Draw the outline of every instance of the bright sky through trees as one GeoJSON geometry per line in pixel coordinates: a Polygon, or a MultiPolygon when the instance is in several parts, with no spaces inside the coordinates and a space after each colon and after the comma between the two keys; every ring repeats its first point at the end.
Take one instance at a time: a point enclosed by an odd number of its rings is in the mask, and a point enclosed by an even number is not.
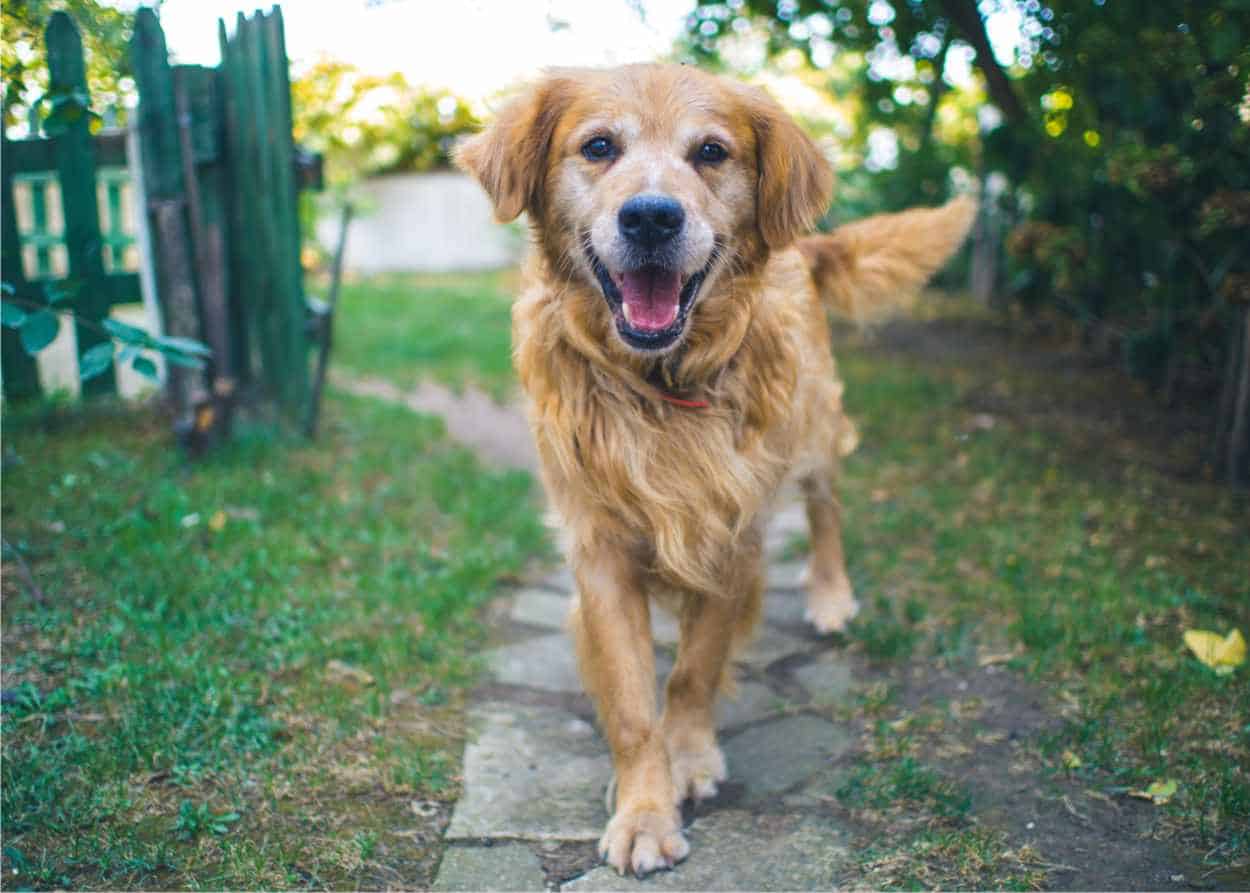
{"type": "MultiPolygon", "coordinates": [[[[549,65],[601,65],[653,59],[669,51],[694,0],[543,0],[282,0],[289,54],[298,72],[324,54],[342,60],[372,74],[403,73],[410,83],[447,88],[472,100],[487,97],[549,65]]],[[[238,9],[250,10],[257,0],[164,0],[160,15],[170,48],[181,62],[216,64],[218,60],[216,20],[222,16],[230,23],[238,9]]],[[[118,5],[132,7],[138,4],[126,0],[118,5]]]]}

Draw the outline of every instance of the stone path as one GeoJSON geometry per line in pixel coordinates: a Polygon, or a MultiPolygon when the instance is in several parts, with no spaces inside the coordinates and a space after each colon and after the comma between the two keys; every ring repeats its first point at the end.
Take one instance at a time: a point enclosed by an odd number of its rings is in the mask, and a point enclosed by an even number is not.
{"type": "Polygon", "coordinates": [[[385,379],[373,377],[356,377],[337,371],[331,372],[331,382],[334,387],[355,395],[375,398],[405,406],[413,411],[442,417],[449,436],[473,450],[485,461],[493,465],[519,468],[536,473],[538,468],[538,460],[528,425],[518,407],[498,403],[489,394],[468,385],[458,392],[430,380],[424,380],[414,388],[404,389],[385,379]]]}
{"type": "MultiPolygon", "coordinates": [[[[773,561],[761,635],[737,660],[738,697],[722,702],[717,721],[731,776],[716,799],[686,813],[691,856],[674,870],[638,882],[599,864],[595,844],[607,819],[603,801],[611,769],[607,746],[596,728],[592,706],[582,691],[564,624],[573,583],[565,569],[499,599],[492,607],[488,678],[476,690],[470,709],[470,736],[464,759],[464,790],[446,833],[447,849],[436,881],[435,890],[625,890],[644,886],[675,890],[814,890],[835,887],[849,836],[824,809],[844,777],[843,759],[853,746],[849,734],[832,719],[833,708],[848,695],[852,684],[849,666],[825,641],[807,632],[802,622],[803,595],[797,586],[800,565],[773,561]]],[[[769,553],[776,558],[791,535],[806,531],[799,505],[780,512],[769,532],[769,553]]],[[[660,674],[671,669],[677,633],[673,619],[661,614],[653,623],[660,674]]]]}

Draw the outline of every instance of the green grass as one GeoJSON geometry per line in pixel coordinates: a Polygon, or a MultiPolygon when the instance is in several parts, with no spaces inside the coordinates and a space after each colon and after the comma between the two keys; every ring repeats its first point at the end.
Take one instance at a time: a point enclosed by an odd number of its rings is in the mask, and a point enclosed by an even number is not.
{"type": "Polygon", "coordinates": [[[515,273],[504,273],[383,276],[344,284],[336,322],[335,364],[341,371],[360,376],[380,376],[407,388],[426,376],[456,388],[471,383],[501,400],[507,397],[514,383],[511,365],[510,313],[517,280],[515,273]]]}
{"type": "Polygon", "coordinates": [[[863,745],[835,792],[836,800],[864,830],[840,883],[859,889],[1042,889],[1046,881],[1045,862],[1033,846],[1012,846],[1004,829],[983,823],[976,817],[969,783],[925,763],[919,754],[929,734],[942,732],[947,723],[943,713],[926,708],[915,712],[902,711],[894,701],[892,688],[881,682],[859,693],[856,713],[869,729],[863,745]]]}
{"type": "Polygon", "coordinates": [[[516,574],[546,548],[530,480],[526,475],[490,473],[445,440],[439,423],[401,409],[330,394],[323,437],[315,445],[245,428],[231,445],[190,467],[171,448],[168,428],[151,414],[109,408],[74,415],[58,410],[4,421],[3,871],[7,887],[270,888],[320,886],[424,886],[437,856],[437,828],[413,838],[395,835],[431,822],[409,808],[414,798],[445,802],[457,794],[461,692],[474,673],[475,613],[502,577],[516,574]],[[31,569],[38,591],[20,581],[17,556],[31,569]]]}
{"type": "MultiPolygon", "coordinates": [[[[473,672],[474,612],[500,576],[514,573],[543,546],[527,478],[487,474],[441,439],[437,424],[368,402],[332,397],[325,440],[315,448],[251,433],[199,466],[182,467],[161,424],[137,416],[5,422],[4,537],[30,562],[45,598],[37,605],[6,549],[4,583],[4,873],[13,886],[421,886],[438,836],[420,844],[391,832],[419,826],[411,800],[446,801],[457,793],[459,699],[473,672]],[[378,868],[414,861],[397,879],[378,868]]],[[[965,668],[991,652],[1053,699],[1059,731],[1027,744],[1040,770],[1114,797],[1167,777],[1180,784],[1154,830],[1214,867],[1250,860],[1250,664],[1221,678],[1195,660],[1180,642],[1186,628],[1250,631],[1250,504],[1218,487],[1166,475],[1098,416],[1078,421],[1052,398],[1073,385],[1018,361],[1038,348],[1009,342],[973,360],[884,352],[841,336],[836,351],[864,446],[848,460],[842,492],[850,570],[865,607],[848,640],[877,667],[902,672],[931,663],[965,668]],[[987,394],[1006,407],[989,427],[977,418],[987,394]]],[[[855,712],[873,733],[838,794],[845,809],[885,819],[885,832],[858,859],[866,886],[1035,887],[1044,881],[1043,858],[980,823],[963,790],[926,751],[927,722],[874,688],[855,712]]],[[[389,277],[346,287],[335,350],[339,371],[411,384],[426,375],[455,386],[471,382],[502,398],[511,391],[507,276],[389,277]]],[[[1092,373],[1078,384],[1108,412],[1150,406],[1120,380],[1092,373]]]]}
{"type": "MultiPolygon", "coordinates": [[[[1168,777],[1180,782],[1179,794],[1159,812],[1172,840],[1199,850],[1213,866],[1250,860],[1250,664],[1223,678],[1201,664],[1182,646],[1182,632],[1191,628],[1250,631],[1250,530],[1247,500],[1217,486],[1183,481],[1158,473],[1117,440],[1111,425],[1095,432],[1096,450],[1060,415],[1038,423],[1028,407],[1060,385],[1017,364],[1011,347],[973,367],[843,345],[837,355],[847,383],[846,407],[861,426],[864,447],[848,460],[843,491],[851,575],[870,602],[850,636],[873,659],[971,662],[978,654],[1015,651],[1011,665],[1044,685],[1072,714],[1061,734],[1039,743],[1052,772],[1064,772],[1061,754],[1070,748],[1083,762],[1076,774],[1114,794],[1168,777]],[[982,395],[995,390],[1011,397],[1023,420],[1000,416],[992,426],[979,425],[973,407],[982,395]]],[[[1086,397],[1105,401],[1108,416],[1123,398],[1121,382],[1093,375],[1086,397]]]]}

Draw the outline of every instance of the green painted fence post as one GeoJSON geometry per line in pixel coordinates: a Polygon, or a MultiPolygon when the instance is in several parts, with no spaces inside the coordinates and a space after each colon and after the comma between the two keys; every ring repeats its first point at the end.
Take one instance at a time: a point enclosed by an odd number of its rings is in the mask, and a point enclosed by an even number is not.
{"type": "MultiPolygon", "coordinates": [[[[144,209],[151,223],[160,303],[165,331],[170,335],[201,340],[198,303],[172,70],[168,61],[165,38],[155,13],[145,6],[137,11],[131,49],[139,100],[136,114],[148,207],[144,209]]],[[[183,439],[192,437],[198,429],[194,410],[208,398],[200,371],[169,364],[166,375],[177,418],[174,426],[183,439]]]]}
{"type": "Polygon", "coordinates": [[[277,223],[276,186],[273,180],[271,121],[272,111],[265,82],[269,74],[261,27],[262,19],[259,11],[249,20],[244,20],[240,33],[252,121],[253,132],[249,141],[249,156],[244,162],[252,167],[252,175],[260,187],[253,196],[252,211],[258,224],[261,286],[257,296],[262,314],[262,362],[266,381],[274,398],[286,409],[290,385],[281,373],[287,366],[284,312],[277,223]]]}
{"type": "MultiPolygon", "coordinates": [[[[213,394],[227,405],[236,385],[227,300],[226,232],[222,196],[225,186],[221,163],[221,119],[215,71],[201,66],[179,65],[174,68],[176,107],[179,115],[180,139],[191,234],[195,250],[202,324],[205,340],[213,352],[211,366],[213,394]]],[[[223,411],[221,423],[228,426],[228,413],[223,411]]]]}
{"type": "Polygon", "coordinates": [[[273,141],[273,179],[278,231],[278,271],[285,319],[284,338],[288,412],[302,422],[309,397],[309,342],[306,323],[307,311],[303,295],[297,187],[295,181],[295,158],[288,60],[285,52],[284,25],[280,7],[276,5],[264,19],[263,38],[270,70],[268,86],[271,109],[269,138],[273,141]]]}
{"type": "MultiPolygon", "coordinates": [[[[26,300],[38,300],[35,290],[28,283],[24,274],[13,193],[13,166],[7,162],[0,165],[2,180],[0,196],[0,213],[2,217],[2,229],[0,233],[0,279],[14,289],[14,297],[26,300]]],[[[3,387],[5,397],[10,400],[20,400],[36,397],[41,393],[36,361],[22,347],[16,330],[5,327],[0,332],[0,358],[3,368],[3,387]]],[[[3,123],[0,121],[0,151],[8,159],[9,141],[3,131],[3,123]]]]}
{"type": "MultiPolygon", "coordinates": [[[[69,262],[70,287],[77,290],[71,305],[85,319],[98,323],[107,317],[110,304],[103,263],[96,180],[95,151],[90,131],[89,98],[81,38],[71,18],[63,11],[51,15],[45,34],[49,69],[49,94],[55,104],[44,123],[46,131],[50,125],[55,128],[54,144],[65,225],[65,240],[69,262]]],[[[79,358],[92,347],[110,339],[96,326],[79,324],[75,325],[79,358]]],[[[112,367],[107,371],[83,383],[83,394],[87,396],[116,392],[116,380],[112,367]]]]}
{"type": "Polygon", "coordinates": [[[218,34],[221,63],[217,71],[218,93],[223,122],[222,147],[224,157],[220,166],[221,192],[226,216],[227,246],[227,298],[231,336],[233,365],[236,377],[242,387],[250,384],[257,365],[251,356],[256,334],[249,320],[246,298],[251,293],[252,283],[246,257],[254,245],[254,226],[243,202],[241,191],[248,187],[241,181],[244,176],[241,102],[238,95],[242,85],[238,75],[237,46],[228,40],[225,21],[218,19],[218,34]]]}
{"type": "Polygon", "coordinates": [[[238,317],[247,319],[248,334],[255,347],[254,377],[278,404],[289,421],[301,421],[306,413],[309,387],[309,345],[299,255],[300,251],[289,82],[280,15],[276,9],[271,14],[237,15],[233,36],[227,37],[224,23],[219,23],[229,171],[231,240],[231,287],[238,317]]]}

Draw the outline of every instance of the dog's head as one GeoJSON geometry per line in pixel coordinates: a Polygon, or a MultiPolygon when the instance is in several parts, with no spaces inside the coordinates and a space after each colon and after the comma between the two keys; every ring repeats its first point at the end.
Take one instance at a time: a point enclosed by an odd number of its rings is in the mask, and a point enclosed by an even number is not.
{"type": "Polygon", "coordinates": [[[701,301],[731,278],[804,233],[827,206],[832,188],[832,171],[810,139],[767,93],[689,67],[672,65],[635,65],[617,69],[555,70],[503,108],[491,126],[459,147],[457,163],[477,177],[491,197],[501,222],[527,211],[548,257],[562,274],[584,282],[600,295],[620,342],[635,353],[663,354],[682,342],[701,301]]]}

